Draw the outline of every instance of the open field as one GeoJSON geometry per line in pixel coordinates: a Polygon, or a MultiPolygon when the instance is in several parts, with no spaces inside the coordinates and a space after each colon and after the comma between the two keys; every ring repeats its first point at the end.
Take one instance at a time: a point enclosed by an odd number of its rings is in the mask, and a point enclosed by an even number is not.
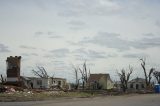
{"type": "Polygon", "coordinates": [[[89,98],[59,98],[51,100],[43,101],[37,101],[19,102],[1,102],[1,106],[159,106],[160,104],[160,95],[158,94],[140,94],[142,95],[134,94],[136,95],[132,95],[114,96],[105,96],[89,98]]]}

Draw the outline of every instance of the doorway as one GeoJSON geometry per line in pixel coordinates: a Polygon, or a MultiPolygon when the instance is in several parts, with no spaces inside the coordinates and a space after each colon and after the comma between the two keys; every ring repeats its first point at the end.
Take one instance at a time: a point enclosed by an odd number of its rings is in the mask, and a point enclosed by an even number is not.
{"type": "Polygon", "coordinates": [[[139,84],[136,84],[136,89],[139,89],[139,84]]]}

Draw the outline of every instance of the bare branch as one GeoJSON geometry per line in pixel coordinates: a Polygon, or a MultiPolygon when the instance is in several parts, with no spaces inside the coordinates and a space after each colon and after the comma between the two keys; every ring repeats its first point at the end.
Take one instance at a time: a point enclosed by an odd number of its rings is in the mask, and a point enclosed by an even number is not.
{"type": "Polygon", "coordinates": [[[152,78],[151,76],[152,72],[153,74],[154,68],[151,68],[149,72],[149,74],[147,74],[146,70],[146,66],[144,65],[146,65],[145,61],[147,60],[145,59],[140,59],[141,61],[141,65],[143,69],[145,77],[145,81],[147,86],[150,86],[150,82],[152,78]]]}
{"type": "Polygon", "coordinates": [[[41,67],[37,66],[38,70],[36,71],[37,70],[32,70],[33,74],[36,76],[43,78],[48,78],[49,77],[45,69],[43,68],[45,67],[41,67]]]}
{"type": "Polygon", "coordinates": [[[159,85],[160,83],[160,72],[155,70],[154,69],[153,75],[156,79],[158,83],[159,85]]]}
{"type": "Polygon", "coordinates": [[[133,71],[133,68],[129,66],[129,72],[127,74],[126,72],[123,68],[120,73],[118,71],[117,73],[120,79],[124,93],[126,91],[129,79],[133,71]]]}
{"type": "MultiPolygon", "coordinates": [[[[84,87],[88,80],[88,72],[87,68],[86,61],[85,61],[82,67],[82,70],[80,67],[79,70],[82,76],[83,90],[84,88],[84,87]]],[[[90,74],[90,69],[89,72],[90,74]]]]}

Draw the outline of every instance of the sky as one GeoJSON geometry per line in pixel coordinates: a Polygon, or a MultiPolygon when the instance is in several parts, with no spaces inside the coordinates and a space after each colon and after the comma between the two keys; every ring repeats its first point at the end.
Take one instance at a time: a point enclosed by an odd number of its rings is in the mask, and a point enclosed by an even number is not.
{"type": "Polygon", "coordinates": [[[36,66],[40,66],[44,67],[50,76],[66,78],[71,83],[74,79],[74,73],[73,66],[78,67],[82,67],[82,65],[86,60],[88,69],[90,69],[91,73],[109,73],[113,80],[118,80],[117,72],[124,68],[124,69],[128,70],[129,65],[133,67],[134,71],[131,78],[138,77],[144,77],[140,62],[141,64],[140,58],[145,58],[147,71],[152,67],[156,68],[158,71],[160,68],[160,13],[159,14],[160,6],[160,0],[0,0],[0,74],[6,75],[6,58],[10,56],[22,56],[21,65],[21,75],[26,76],[33,76],[32,69],[37,70],[36,66]]]}

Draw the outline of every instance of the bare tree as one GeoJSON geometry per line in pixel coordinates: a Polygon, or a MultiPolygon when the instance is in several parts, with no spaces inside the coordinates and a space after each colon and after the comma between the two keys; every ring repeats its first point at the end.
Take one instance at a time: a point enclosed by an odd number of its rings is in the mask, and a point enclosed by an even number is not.
{"type": "Polygon", "coordinates": [[[1,77],[0,80],[2,84],[5,82],[3,77],[1,73],[1,77]]]}
{"type": "Polygon", "coordinates": [[[48,78],[49,76],[47,73],[47,72],[44,67],[37,66],[38,70],[34,70],[34,68],[32,71],[34,75],[39,77],[42,78],[48,78]]]}
{"type": "Polygon", "coordinates": [[[156,79],[159,85],[160,83],[160,72],[159,71],[155,71],[154,70],[153,75],[156,79]]]}
{"type": "Polygon", "coordinates": [[[124,91],[125,93],[128,88],[128,82],[133,71],[133,68],[129,66],[129,72],[127,74],[126,70],[122,69],[121,72],[118,72],[118,75],[120,79],[123,91],[124,91]]]}
{"type": "Polygon", "coordinates": [[[75,76],[75,89],[77,90],[79,86],[79,81],[80,79],[78,77],[79,67],[74,67],[76,66],[72,65],[74,70],[75,76]]]}
{"type": "Polygon", "coordinates": [[[153,68],[150,69],[148,74],[147,75],[146,66],[146,62],[145,61],[147,60],[143,59],[139,59],[141,60],[141,65],[143,69],[145,77],[146,86],[149,87],[151,83],[152,75],[152,74],[155,69],[153,68]]]}
{"type": "Polygon", "coordinates": [[[87,70],[86,60],[83,65],[82,69],[80,68],[79,68],[82,78],[81,76],[82,82],[83,86],[82,84],[84,90],[85,86],[86,82],[87,83],[89,75],[90,75],[90,70],[91,69],[87,70]]]}

